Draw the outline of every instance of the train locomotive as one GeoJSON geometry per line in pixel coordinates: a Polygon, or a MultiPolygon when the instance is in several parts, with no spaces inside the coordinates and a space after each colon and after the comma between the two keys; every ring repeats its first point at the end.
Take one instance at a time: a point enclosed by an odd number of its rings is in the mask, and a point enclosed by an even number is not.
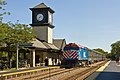
{"type": "Polygon", "coordinates": [[[66,45],[65,44],[64,50],[62,51],[64,51],[62,56],[62,60],[61,67],[67,68],[71,68],[76,66],[89,65],[89,64],[103,60],[104,60],[105,56],[99,52],[89,49],[88,48],[75,43],[70,43],[66,45]]]}

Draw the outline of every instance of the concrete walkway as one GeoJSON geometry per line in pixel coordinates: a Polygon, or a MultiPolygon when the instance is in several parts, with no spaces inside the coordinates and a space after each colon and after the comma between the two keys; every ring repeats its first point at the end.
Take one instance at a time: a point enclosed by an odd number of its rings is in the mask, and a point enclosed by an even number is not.
{"type": "Polygon", "coordinates": [[[120,66],[116,64],[116,62],[115,61],[111,61],[109,65],[105,68],[103,72],[102,72],[97,76],[95,80],[120,80],[120,66]]]}
{"type": "Polygon", "coordinates": [[[100,68],[95,72],[85,79],[86,80],[120,80],[120,65],[117,65],[115,61],[110,61],[108,62],[103,66],[100,68]]]}

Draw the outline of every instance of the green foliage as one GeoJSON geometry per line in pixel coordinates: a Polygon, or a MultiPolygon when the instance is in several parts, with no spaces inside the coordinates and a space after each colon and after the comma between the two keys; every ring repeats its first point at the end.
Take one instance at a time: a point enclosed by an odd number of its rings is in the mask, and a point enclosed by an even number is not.
{"type": "Polygon", "coordinates": [[[5,0],[0,0],[0,22],[2,22],[3,18],[3,16],[7,14],[8,15],[10,15],[10,12],[6,12],[4,8],[3,7],[8,4],[6,2],[5,0]]]}
{"type": "Polygon", "coordinates": [[[21,43],[26,43],[32,40],[35,36],[33,33],[33,32],[32,28],[27,26],[28,25],[22,24],[15,24],[14,27],[15,32],[14,30],[14,32],[17,38],[16,37],[17,44],[18,42],[21,43]]]}
{"type": "Polygon", "coordinates": [[[27,26],[28,25],[22,24],[18,24],[6,23],[2,23],[2,25],[0,25],[0,42],[6,43],[7,45],[12,44],[22,43],[26,43],[32,40],[35,36],[33,33],[32,28],[27,26]]]}
{"type": "Polygon", "coordinates": [[[7,58],[8,56],[9,66],[10,64],[11,58],[14,59],[15,59],[15,57],[16,55],[12,53],[16,53],[16,44],[19,43],[28,43],[32,41],[35,36],[33,33],[32,28],[27,26],[28,25],[22,24],[14,24],[9,22],[7,23],[3,23],[2,21],[5,14],[10,15],[10,12],[7,12],[4,8],[5,5],[7,4],[5,0],[0,0],[0,53],[1,51],[0,55],[3,56],[4,56],[6,55],[2,53],[3,51],[8,53],[7,58]],[[1,46],[3,45],[6,44],[6,45],[5,47],[1,46]]]}
{"type": "Polygon", "coordinates": [[[115,58],[115,54],[110,53],[106,55],[106,57],[112,60],[113,60],[117,59],[115,58]]]}
{"type": "Polygon", "coordinates": [[[120,54],[120,41],[116,41],[116,42],[111,44],[111,54],[110,52],[107,56],[107,58],[110,58],[112,60],[116,60],[116,54],[119,58],[120,54]]]}
{"type": "Polygon", "coordinates": [[[6,52],[0,52],[0,58],[3,57],[7,57],[8,56],[6,52]]]}
{"type": "Polygon", "coordinates": [[[2,0],[0,0],[0,5],[2,2],[2,0]]]}
{"type": "Polygon", "coordinates": [[[0,0],[0,5],[6,5],[7,4],[5,0],[0,0]]]}
{"type": "Polygon", "coordinates": [[[96,49],[92,49],[94,50],[106,55],[109,53],[105,51],[102,49],[98,48],[96,49]]]}
{"type": "Polygon", "coordinates": [[[120,56],[120,41],[116,41],[115,43],[111,44],[111,49],[112,47],[111,52],[113,54],[119,54],[120,56]]]}
{"type": "Polygon", "coordinates": [[[16,56],[11,53],[16,53],[16,47],[17,43],[28,43],[32,41],[35,36],[33,33],[32,28],[27,26],[28,25],[23,24],[19,24],[7,23],[2,23],[1,21],[0,26],[0,43],[5,44],[6,44],[6,47],[2,48],[0,48],[1,51],[5,51],[8,52],[8,58],[10,67],[11,65],[10,64],[11,58],[14,59],[16,59],[12,56],[16,56]]]}

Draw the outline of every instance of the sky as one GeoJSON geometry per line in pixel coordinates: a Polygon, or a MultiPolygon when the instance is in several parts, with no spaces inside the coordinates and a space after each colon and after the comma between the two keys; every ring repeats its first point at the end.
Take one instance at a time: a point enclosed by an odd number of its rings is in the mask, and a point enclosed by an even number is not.
{"type": "Polygon", "coordinates": [[[77,43],[81,45],[85,46],[92,49],[96,48],[100,48],[106,51],[110,52],[111,48],[111,44],[119,40],[120,40],[120,0],[5,0],[7,1],[7,5],[3,7],[7,10],[6,11],[12,12],[10,16],[5,16],[3,21],[5,22],[9,22],[10,21],[13,23],[17,22],[18,19],[19,21],[19,23],[23,23],[28,25],[32,23],[32,14],[29,8],[32,8],[37,5],[43,2],[44,3],[49,7],[50,7],[55,11],[53,19],[53,24],[55,27],[53,33],[54,38],[57,39],[66,39],[67,43],[74,42],[72,43],[77,43]]]}

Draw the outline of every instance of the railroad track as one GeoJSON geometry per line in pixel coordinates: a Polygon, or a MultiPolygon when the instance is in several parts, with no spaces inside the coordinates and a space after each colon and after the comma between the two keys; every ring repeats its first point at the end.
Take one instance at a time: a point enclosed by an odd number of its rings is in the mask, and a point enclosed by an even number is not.
{"type": "Polygon", "coordinates": [[[40,80],[51,77],[57,75],[71,71],[73,71],[75,68],[68,69],[60,68],[59,69],[49,70],[41,72],[37,72],[36,74],[30,74],[18,77],[14,78],[6,79],[9,80],[40,80]]]}
{"type": "MultiPolygon", "coordinates": [[[[93,70],[96,69],[96,66],[90,68],[88,68],[82,71],[79,71],[79,72],[74,73],[73,75],[64,77],[63,80],[83,80],[86,76],[85,74],[87,74],[88,72],[91,72],[91,70],[93,70]]],[[[87,76],[88,76],[88,75],[87,76]]]]}
{"type": "MultiPolygon", "coordinates": [[[[58,76],[57,75],[66,73],[73,72],[75,70],[77,70],[77,68],[73,68],[69,69],[59,68],[61,69],[49,70],[45,71],[36,73],[37,74],[30,74],[18,77],[14,78],[6,79],[9,80],[44,80],[49,79],[54,76],[58,76]]],[[[80,69],[79,67],[78,69],[80,69]]],[[[54,78],[53,80],[55,80],[54,78]]]]}
{"type": "Polygon", "coordinates": [[[36,80],[83,80],[84,79],[95,71],[100,67],[106,63],[107,62],[104,62],[90,67],[80,68],[79,68],[66,72],[62,73],[58,75],[49,77],[50,78],[38,79],[36,80]]]}
{"type": "Polygon", "coordinates": [[[40,80],[51,79],[49,78],[60,74],[61,74],[71,71],[75,70],[74,69],[74,68],[70,69],[62,69],[55,71],[50,71],[46,73],[43,75],[39,75],[34,77],[33,75],[33,77],[25,78],[23,79],[26,80],[40,80]]]}
{"type": "Polygon", "coordinates": [[[31,79],[32,80],[39,77],[46,77],[44,76],[50,73],[54,73],[58,72],[62,70],[63,71],[65,69],[59,69],[61,68],[57,69],[53,69],[53,70],[49,68],[48,70],[39,71],[37,72],[29,73],[26,75],[22,74],[20,77],[19,75],[16,77],[8,79],[6,80],[30,80],[31,79]],[[23,76],[22,77],[22,75],[23,75],[23,76]]]}
{"type": "MultiPolygon", "coordinates": [[[[103,63],[98,64],[94,66],[92,66],[83,70],[79,71],[75,72],[77,73],[72,74],[69,76],[62,77],[61,80],[82,80],[86,78],[88,76],[94,72],[99,68],[105,64],[107,62],[103,62],[103,63]]],[[[60,80],[60,79],[59,78],[59,80],[60,80]]]]}
{"type": "Polygon", "coordinates": [[[45,71],[39,71],[33,74],[30,73],[26,75],[23,74],[23,76],[18,77],[20,76],[14,78],[6,79],[4,80],[83,80],[83,79],[91,74],[97,69],[101,66],[105,64],[105,62],[100,62],[102,63],[96,64],[97,65],[81,68],[82,67],[76,68],[66,69],[62,68],[54,69],[49,69],[45,71]]]}

